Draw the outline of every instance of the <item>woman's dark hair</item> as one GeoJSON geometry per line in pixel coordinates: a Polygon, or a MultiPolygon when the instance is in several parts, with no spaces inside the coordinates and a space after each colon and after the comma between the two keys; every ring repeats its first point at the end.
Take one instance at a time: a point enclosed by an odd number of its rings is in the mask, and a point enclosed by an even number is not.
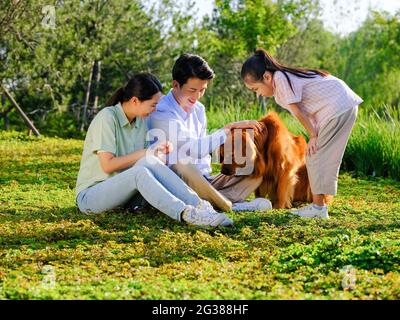
{"type": "Polygon", "coordinates": [[[135,75],[129,80],[125,86],[118,89],[106,103],[106,106],[113,106],[120,103],[128,101],[133,97],[137,97],[141,101],[149,100],[157,93],[162,91],[162,86],[159,80],[153,75],[149,73],[140,73],[135,75]]]}
{"type": "Polygon", "coordinates": [[[197,78],[203,80],[211,80],[214,78],[214,74],[213,70],[209,67],[208,63],[201,57],[197,55],[191,54],[186,53],[181,55],[176,61],[173,67],[172,74],[173,80],[175,80],[182,86],[191,78],[197,78]]]}
{"type": "Polygon", "coordinates": [[[301,68],[294,68],[286,66],[281,64],[264,49],[261,48],[256,50],[254,55],[247,60],[242,66],[241,75],[242,79],[245,79],[248,75],[256,81],[262,81],[265,72],[268,71],[273,74],[277,71],[281,71],[287,79],[292,90],[293,90],[292,84],[287,74],[290,73],[301,78],[314,78],[318,75],[325,77],[329,75],[329,73],[325,71],[321,70],[301,68]]]}

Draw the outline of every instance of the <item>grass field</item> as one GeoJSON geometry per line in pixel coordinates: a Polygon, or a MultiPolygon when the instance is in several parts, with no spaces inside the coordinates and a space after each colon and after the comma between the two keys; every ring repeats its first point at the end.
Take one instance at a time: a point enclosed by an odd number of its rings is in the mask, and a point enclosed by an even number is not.
{"type": "Polygon", "coordinates": [[[202,229],[175,222],[155,210],[143,212],[115,211],[95,216],[87,216],[78,212],[74,202],[74,190],[83,141],[54,138],[30,138],[23,134],[1,132],[0,137],[0,299],[400,299],[400,182],[377,178],[355,177],[347,173],[340,175],[339,193],[330,209],[331,219],[327,221],[306,220],[290,217],[287,210],[275,210],[267,212],[228,214],[235,222],[234,228],[202,229]],[[346,266],[353,266],[347,272],[346,266]]]}

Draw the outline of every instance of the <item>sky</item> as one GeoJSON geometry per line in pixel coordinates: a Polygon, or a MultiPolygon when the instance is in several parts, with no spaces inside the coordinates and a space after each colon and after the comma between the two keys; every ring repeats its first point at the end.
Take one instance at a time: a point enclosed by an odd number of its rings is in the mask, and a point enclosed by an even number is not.
{"type": "MultiPolygon", "coordinates": [[[[393,14],[400,9],[400,0],[319,0],[323,9],[322,12],[322,17],[326,28],[333,32],[345,35],[357,29],[366,18],[369,10],[367,9],[371,8],[375,10],[384,10],[393,14]]],[[[211,15],[214,0],[194,0],[198,9],[199,18],[206,14],[211,15]]]]}

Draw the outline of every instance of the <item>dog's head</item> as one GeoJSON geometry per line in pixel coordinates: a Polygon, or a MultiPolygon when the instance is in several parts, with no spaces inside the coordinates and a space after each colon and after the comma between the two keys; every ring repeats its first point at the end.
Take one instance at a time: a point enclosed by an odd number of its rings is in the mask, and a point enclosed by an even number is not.
{"type": "Polygon", "coordinates": [[[266,127],[263,123],[263,130],[260,132],[253,129],[234,129],[228,135],[224,145],[221,146],[219,154],[222,165],[221,169],[221,173],[225,175],[251,175],[255,177],[262,176],[265,169],[265,163],[263,155],[262,156],[264,146],[268,132],[266,127]]]}

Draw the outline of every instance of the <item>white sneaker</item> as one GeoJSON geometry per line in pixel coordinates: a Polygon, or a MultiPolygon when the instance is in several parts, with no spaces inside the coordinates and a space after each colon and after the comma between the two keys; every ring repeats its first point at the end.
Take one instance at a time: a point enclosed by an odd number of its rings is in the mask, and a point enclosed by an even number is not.
{"type": "Polygon", "coordinates": [[[249,202],[242,202],[234,203],[232,207],[233,212],[234,211],[254,211],[271,210],[272,208],[272,204],[268,199],[262,198],[257,198],[249,202]]]}
{"type": "MultiPolygon", "coordinates": [[[[219,214],[209,202],[205,200],[201,200],[199,204],[198,204],[196,208],[201,210],[205,210],[211,212],[215,214],[219,214]]],[[[221,224],[220,222],[220,226],[226,227],[233,226],[233,220],[232,220],[225,215],[226,218],[225,219],[221,224]]]]}
{"type": "Polygon", "coordinates": [[[328,211],[327,206],[324,206],[321,210],[317,209],[312,204],[305,207],[296,210],[292,210],[291,213],[298,216],[305,218],[312,218],[329,219],[328,211]]]}
{"type": "Polygon", "coordinates": [[[213,206],[212,206],[210,202],[206,201],[207,200],[200,199],[200,203],[196,206],[197,209],[210,211],[211,212],[216,212],[216,211],[213,206]]]}
{"type": "Polygon", "coordinates": [[[182,219],[190,224],[201,226],[209,226],[216,227],[220,225],[227,218],[225,214],[222,214],[199,209],[194,207],[188,204],[185,209],[182,213],[182,219]]]}

